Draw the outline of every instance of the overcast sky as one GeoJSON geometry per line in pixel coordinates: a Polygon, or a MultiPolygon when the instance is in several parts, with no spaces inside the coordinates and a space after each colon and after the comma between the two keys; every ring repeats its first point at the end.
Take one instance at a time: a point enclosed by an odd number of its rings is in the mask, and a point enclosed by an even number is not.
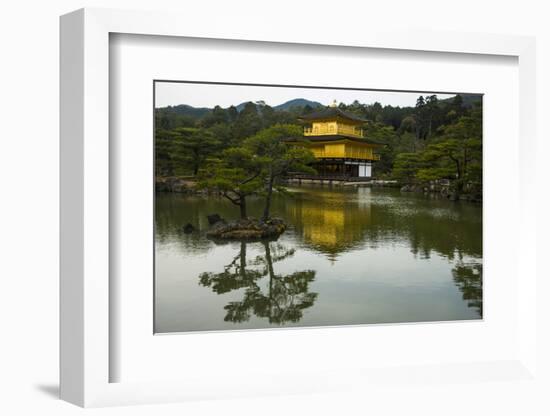
{"type": "MultiPolygon", "coordinates": [[[[387,92],[379,91],[306,88],[282,87],[275,87],[239,85],[194,84],[174,82],[155,82],[155,104],[156,108],[185,104],[195,107],[206,107],[211,108],[218,104],[223,108],[249,101],[263,101],[272,107],[286,102],[292,99],[301,98],[319,102],[324,105],[329,105],[335,100],[339,103],[349,104],[356,100],[364,104],[371,104],[377,101],[383,105],[402,106],[414,106],[419,95],[431,95],[431,92],[387,92]]],[[[454,96],[454,94],[437,94],[438,98],[442,99],[454,96]]]]}

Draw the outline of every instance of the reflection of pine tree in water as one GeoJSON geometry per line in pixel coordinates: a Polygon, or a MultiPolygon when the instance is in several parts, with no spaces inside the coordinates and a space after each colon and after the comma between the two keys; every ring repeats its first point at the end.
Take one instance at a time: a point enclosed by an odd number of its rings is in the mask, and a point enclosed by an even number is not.
{"type": "Polygon", "coordinates": [[[238,289],[255,285],[257,280],[264,276],[260,271],[247,269],[246,248],[246,242],[241,242],[240,250],[239,254],[235,257],[231,263],[224,267],[224,271],[220,273],[202,273],[199,277],[200,286],[211,287],[214,292],[218,294],[223,294],[238,289]]]}
{"type": "Polygon", "coordinates": [[[453,268],[452,272],[455,283],[463,294],[463,299],[468,302],[468,306],[476,308],[481,318],[483,316],[482,285],[482,264],[478,263],[472,263],[468,264],[464,263],[459,263],[453,268]]]}
{"type": "Polygon", "coordinates": [[[295,251],[278,244],[272,249],[268,241],[263,243],[265,250],[265,256],[259,256],[251,262],[247,264],[246,253],[246,243],[242,242],[240,252],[230,264],[220,273],[204,273],[199,276],[200,284],[206,287],[211,287],[214,292],[218,294],[226,293],[241,288],[246,288],[242,301],[231,302],[223,308],[227,311],[224,321],[237,323],[248,321],[253,314],[261,318],[267,318],[270,323],[283,325],[288,322],[297,322],[303,317],[303,310],[310,307],[314,304],[317,294],[309,292],[309,284],[314,280],[316,271],[310,270],[301,271],[282,276],[275,273],[273,264],[292,256],[295,251]],[[258,284],[260,279],[265,276],[269,276],[268,286],[264,293],[258,284]],[[248,269],[247,265],[260,266],[261,270],[248,269]]]}

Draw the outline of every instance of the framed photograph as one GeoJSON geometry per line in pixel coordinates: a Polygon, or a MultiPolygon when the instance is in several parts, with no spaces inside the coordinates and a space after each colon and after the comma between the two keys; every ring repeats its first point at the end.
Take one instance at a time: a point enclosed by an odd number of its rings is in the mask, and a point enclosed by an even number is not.
{"type": "Polygon", "coordinates": [[[246,37],[234,35],[229,26],[208,27],[167,14],[85,9],[61,17],[61,397],[82,407],[290,393],[323,392],[393,383],[407,385],[437,379],[449,382],[522,381],[533,378],[535,369],[536,323],[533,217],[527,214],[534,202],[527,198],[534,161],[534,40],[522,37],[443,33],[438,36],[380,31],[325,33],[319,29],[306,35],[294,28],[284,33],[269,25],[250,29],[246,37]]]}
{"type": "Polygon", "coordinates": [[[482,275],[482,94],[382,91],[266,85],[155,81],[155,333],[372,324],[483,319],[482,275]]]}

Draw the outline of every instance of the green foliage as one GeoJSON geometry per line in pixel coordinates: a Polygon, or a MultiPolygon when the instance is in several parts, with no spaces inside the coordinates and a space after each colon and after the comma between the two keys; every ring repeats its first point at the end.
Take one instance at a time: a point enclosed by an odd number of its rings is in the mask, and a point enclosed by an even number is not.
{"type": "Polygon", "coordinates": [[[393,171],[393,175],[397,178],[402,180],[406,182],[413,182],[414,178],[415,178],[418,171],[422,166],[422,162],[421,157],[418,153],[402,153],[397,155],[395,162],[393,171]]]}
{"type": "Polygon", "coordinates": [[[261,130],[264,125],[261,115],[256,105],[252,102],[248,102],[241,111],[238,116],[233,126],[233,131],[235,136],[239,138],[243,138],[248,137],[252,135],[261,130]]]}
{"type": "Polygon", "coordinates": [[[182,165],[187,165],[193,175],[197,175],[199,170],[210,156],[214,154],[219,150],[221,143],[219,139],[210,131],[206,129],[185,128],[181,127],[173,130],[174,139],[177,144],[176,160],[182,165]]]}
{"type": "Polygon", "coordinates": [[[279,191],[278,180],[291,171],[314,172],[310,165],[315,159],[311,151],[303,147],[288,145],[283,139],[302,137],[302,130],[300,126],[278,124],[261,131],[254,135],[244,140],[241,146],[228,148],[221,152],[216,160],[211,160],[209,167],[200,181],[200,187],[218,190],[221,194],[241,209],[241,217],[246,218],[246,197],[253,195],[263,195],[267,199],[263,217],[264,221],[268,219],[271,202],[271,196],[274,189],[279,191]]]}
{"type": "Polygon", "coordinates": [[[366,125],[364,129],[365,135],[369,138],[385,145],[377,151],[381,157],[380,161],[376,163],[374,168],[377,175],[390,173],[392,170],[395,156],[403,150],[402,147],[401,138],[393,127],[379,122],[374,122],[366,125]]]}
{"type": "Polygon", "coordinates": [[[243,148],[230,148],[223,151],[221,158],[210,165],[208,170],[202,178],[200,184],[206,188],[216,188],[222,191],[231,191],[237,194],[251,195],[261,188],[263,183],[260,176],[261,168],[259,161],[250,150],[243,148]]]}
{"type": "Polygon", "coordinates": [[[170,130],[160,129],[156,131],[155,150],[155,172],[156,176],[171,176],[175,174],[177,164],[175,159],[176,153],[176,147],[173,133],[170,130]]]}
{"type": "Polygon", "coordinates": [[[302,128],[295,125],[278,124],[263,130],[244,141],[243,146],[251,151],[258,159],[262,166],[263,173],[266,183],[266,204],[262,218],[264,221],[268,219],[271,205],[271,196],[274,188],[282,177],[292,172],[315,173],[315,170],[309,165],[315,161],[313,153],[305,147],[287,144],[283,139],[296,138],[302,138],[302,128]]]}
{"type": "Polygon", "coordinates": [[[230,148],[223,151],[220,159],[211,164],[199,183],[199,187],[209,189],[216,189],[226,198],[235,205],[239,206],[241,218],[247,218],[247,213],[246,198],[251,195],[257,194],[261,192],[263,188],[264,182],[262,175],[262,169],[260,161],[249,149],[243,148],[230,148]]]}
{"type": "MultiPolygon", "coordinates": [[[[311,166],[315,158],[309,150],[298,145],[287,145],[284,138],[303,138],[302,126],[297,119],[303,115],[312,112],[318,103],[298,99],[273,108],[261,101],[245,103],[230,107],[198,108],[182,105],[155,110],[155,129],[156,175],[161,176],[178,176],[197,175],[215,181],[213,172],[220,176],[218,184],[210,183],[240,202],[240,197],[230,189],[247,194],[261,194],[266,196],[266,219],[269,211],[270,192],[282,190],[281,178],[293,172],[315,173],[311,166]],[[256,175],[254,179],[244,183],[252,175],[256,175]]],[[[457,192],[467,191],[480,192],[482,185],[482,122],[480,96],[458,95],[450,99],[440,100],[435,95],[419,96],[415,107],[383,106],[379,103],[365,104],[355,101],[349,105],[339,104],[340,108],[367,120],[362,127],[368,138],[384,144],[378,151],[381,159],[373,165],[373,174],[378,177],[393,177],[409,183],[435,181],[448,178],[457,192]]]]}
{"type": "Polygon", "coordinates": [[[219,150],[221,143],[213,132],[205,129],[199,129],[187,127],[178,127],[171,130],[157,129],[155,145],[156,173],[158,176],[187,175],[191,174],[196,175],[199,169],[204,165],[208,158],[219,150]]]}
{"type": "Polygon", "coordinates": [[[421,155],[426,167],[418,171],[417,178],[421,181],[433,180],[445,178],[453,179],[456,192],[462,192],[466,185],[470,186],[472,191],[481,191],[482,149],[481,109],[476,107],[468,114],[461,117],[454,123],[442,128],[442,136],[439,141],[429,145],[421,155]]]}
{"type": "MultiPolygon", "coordinates": [[[[430,139],[423,141],[414,140],[413,151],[403,152],[403,147],[397,150],[394,146],[394,154],[393,176],[408,183],[437,181],[443,179],[450,179],[454,192],[461,193],[465,191],[476,193],[481,193],[482,183],[482,114],[480,105],[475,105],[471,108],[467,109],[462,108],[462,102],[460,98],[456,98],[450,103],[451,110],[443,116],[448,120],[454,121],[440,126],[430,139]],[[424,145],[420,148],[416,148],[420,143],[424,145]]],[[[402,122],[402,131],[409,131],[414,128],[418,120],[407,119],[402,122]]],[[[426,100],[422,97],[418,99],[417,108],[429,106],[430,97],[426,100]]],[[[425,123],[425,117],[421,123],[425,123]]]]}
{"type": "Polygon", "coordinates": [[[428,168],[419,168],[416,173],[416,177],[419,181],[424,182],[432,181],[451,178],[453,177],[454,171],[451,167],[430,167],[428,168]]]}
{"type": "Polygon", "coordinates": [[[260,158],[262,165],[268,174],[277,177],[283,175],[291,171],[310,172],[315,171],[308,165],[315,161],[313,154],[309,149],[299,146],[293,146],[284,142],[284,139],[295,138],[302,138],[303,133],[301,127],[296,125],[291,125],[277,124],[259,132],[255,135],[247,139],[243,142],[243,146],[253,152],[256,156],[260,158]]]}

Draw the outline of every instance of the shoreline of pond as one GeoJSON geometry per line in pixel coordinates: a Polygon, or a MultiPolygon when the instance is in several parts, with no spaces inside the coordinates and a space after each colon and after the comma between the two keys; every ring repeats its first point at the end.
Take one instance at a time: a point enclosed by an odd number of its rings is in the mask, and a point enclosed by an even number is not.
{"type": "MultiPolygon", "coordinates": [[[[365,187],[398,189],[403,193],[412,193],[437,196],[452,201],[465,201],[479,204],[483,202],[482,194],[474,192],[464,192],[459,194],[452,190],[449,181],[432,181],[428,183],[418,184],[400,182],[396,180],[390,180],[374,179],[367,181],[338,181],[302,179],[300,180],[292,179],[285,181],[285,184],[294,187],[315,187],[332,189],[365,187]]],[[[204,188],[198,189],[197,182],[194,178],[184,177],[157,177],[155,181],[155,192],[162,193],[174,193],[191,195],[216,196],[220,196],[220,193],[216,190],[204,188]]]]}

